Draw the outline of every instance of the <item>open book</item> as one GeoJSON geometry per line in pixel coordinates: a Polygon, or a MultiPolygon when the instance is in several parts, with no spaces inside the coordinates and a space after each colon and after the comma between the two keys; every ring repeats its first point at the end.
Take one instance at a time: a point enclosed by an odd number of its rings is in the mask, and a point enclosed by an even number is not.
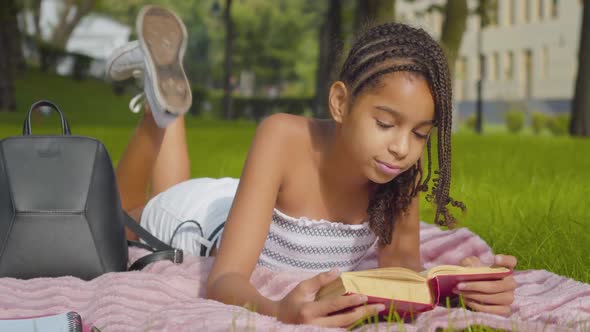
{"type": "Polygon", "coordinates": [[[480,281],[501,279],[511,274],[511,270],[501,267],[466,267],[450,265],[441,265],[419,273],[409,269],[399,267],[381,268],[362,271],[344,272],[334,281],[320,289],[316,296],[316,300],[346,295],[361,294],[368,296],[368,304],[383,303],[387,309],[379,314],[388,316],[391,307],[402,319],[421,312],[431,310],[437,305],[445,305],[447,297],[454,297],[453,290],[460,281],[480,281]]]}

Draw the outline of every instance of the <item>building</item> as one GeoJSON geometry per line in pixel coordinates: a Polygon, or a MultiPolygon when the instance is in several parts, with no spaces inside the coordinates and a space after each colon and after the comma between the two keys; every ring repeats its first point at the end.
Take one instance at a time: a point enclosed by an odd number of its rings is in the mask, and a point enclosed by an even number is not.
{"type": "MultiPolygon", "coordinates": [[[[484,66],[483,85],[483,107],[486,122],[503,122],[502,112],[513,107],[530,111],[557,112],[569,112],[577,73],[577,53],[581,26],[582,0],[496,0],[495,13],[492,23],[480,30],[480,18],[476,15],[470,15],[455,67],[454,95],[459,118],[464,118],[474,112],[477,98],[477,81],[479,80],[480,64],[484,66]],[[481,59],[478,53],[478,42],[481,42],[481,59]]],[[[414,2],[398,1],[398,20],[423,28],[432,34],[435,38],[439,38],[444,17],[440,11],[432,10],[432,5],[444,4],[444,1],[430,0],[419,0],[414,2]]],[[[468,1],[471,11],[477,6],[477,0],[468,1]]]]}
{"type": "MultiPolygon", "coordinates": [[[[131,28],[116,21],[105,15],[90,13],[82,18],[72,33],[66,46],[66,51],[83,54],[92,58],[93,60],[90,66],[90,74],[97,77],[103,77],[107,58],[114,49],[126,43],[129,39],[131,32],[131,28]]],[[[41,5],[40,28],[41,37],[46,40],[49,40],[53,28],[57,23],[61,6],[63,6],[63,0],[42,0],[41,5]]],[[[34,25],[32,13],[28,13],[20,19],[25,28],[26,33],[30,35],[34,34],[34,25]]],[[[65,74],[69,73],[72,69],[73,61],[72,57],[65,57],[59,64],[57,69],[58,73],[65,74]]],[[[34,56],[33,50],[25,48],[25,56],[34,56]]]]}

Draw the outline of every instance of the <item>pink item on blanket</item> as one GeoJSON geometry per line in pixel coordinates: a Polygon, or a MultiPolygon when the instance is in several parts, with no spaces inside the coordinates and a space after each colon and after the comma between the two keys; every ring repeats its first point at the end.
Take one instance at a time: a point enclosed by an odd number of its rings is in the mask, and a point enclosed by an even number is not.
{"type": "MultiPolygon", "coordinates": [[[[28,317],[58,312],[77,311],[85,321],[104,331],[242,331],[322,331],[326,330],[345,331],[341,329],[323,329],[313,326],[284,324],[273,318],[250,312],[243,308],[205,299],[205,282],[214,259],[188,256],[181,266],[164,261],[155,263],[140,272],[108,273],[89,282],[70,277],[21,280],[8,278],[0,279],[0,318],[28,317]]],[[[508,318],[460,309],[448,309],[440,307],[419,316],[414,323],[403,325],[403,331],[434,331],[438,328],[450,327],[462,329],[474,324],[489,326],[500,329],[526,331],[575,331],[590,330],[590,286],[543,270],[515,271],[514,276],[518,284],[512,316],[508,318]]],[[[490,260],[494,254],[481,238],[464,228],[451,231],[442,231],[432,225],[421,223],[421,256],[426,267],[442,264],[458,264],[461,259],[467,256],[477,256],[484,260],[490,260]]],[[[261,293],[273,299],[279,299],[287,293],[300,281],[312,275],[303,273],[298,274],[275,272],[258,266],[250,279],[261,293]]],[[[376,255],[372,250],[358,269],[376,267],[376,255]]],[[[400,327],[395,324],[380,323],[378,331],[396,331],[400,327]]],[[[132,249],[129,256],[131,261],[146,253],[138,249],[132,249]]],[[[378,330],[371,325],[370,331],[378,330]]]]}

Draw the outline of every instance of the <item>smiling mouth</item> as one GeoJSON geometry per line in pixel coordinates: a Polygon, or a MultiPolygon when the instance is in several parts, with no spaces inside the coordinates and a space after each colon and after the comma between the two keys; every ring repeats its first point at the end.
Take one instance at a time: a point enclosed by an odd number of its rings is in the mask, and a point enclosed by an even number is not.
{"type": "Polygon", "coordinates": [[[402,172],[402,168],[397,166],[394,166],[384,162],[378,161],[380,160],[375,159],[378,167],[382,172],[387,174],[391,176],[400,174],[402,172]]]}
{"type": "Polygon", "coordinates": [[[395,166],[385,162],[379,161],[381,160],[376,160],[377,162],[382,164],[388,167],[388,168],[395,169],[400,169],[401,171],[402,167],[398,166],[395,166]]]}

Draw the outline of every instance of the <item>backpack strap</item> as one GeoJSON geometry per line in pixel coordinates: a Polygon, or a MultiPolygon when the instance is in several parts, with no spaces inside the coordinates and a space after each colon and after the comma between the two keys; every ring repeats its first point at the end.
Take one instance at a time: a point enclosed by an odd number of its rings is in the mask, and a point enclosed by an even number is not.
{"type": "Polygon", "coordinates": [[[183,262],[183,250],[174,248],[155,237],[142,227],[133,219],[127,213],[123,212],[124,216],[124,224],[140,238],[146,242],[147,244],[135,241],[128,241],[129,246],[132,246],[142,248],[152,252],[152,254],[149,254],[140,258],[129,267],[129,271],[141,270],[148,265],[154,262],[162,260],[169,260],[176,264],[179,264],[183,262]]]}

